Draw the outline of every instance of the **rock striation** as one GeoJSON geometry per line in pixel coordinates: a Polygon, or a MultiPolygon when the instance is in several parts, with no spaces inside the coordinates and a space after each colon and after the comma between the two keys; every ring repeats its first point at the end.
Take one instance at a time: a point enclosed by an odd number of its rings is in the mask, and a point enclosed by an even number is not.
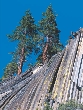
{"type": "Polygon", "coordinates": [[[53,110],[57,110],[58,107],[60,103],[64,103],[69,100],[72,99],[76,100],[77,101],[82,104],[83,104],[83,28],[80,28],[80,30],[76,32],[76,35],[74,39],[71,39],[70,43],[68,43],[62,52],[59,52],[52,57],[49,61],[49,62],[34,68],[31,70],[29,70],[24,73],[23,74],[11,77],[1,82],[0,83],[0,110],[44,110],[45,103],[48,101],[53,110]]]}

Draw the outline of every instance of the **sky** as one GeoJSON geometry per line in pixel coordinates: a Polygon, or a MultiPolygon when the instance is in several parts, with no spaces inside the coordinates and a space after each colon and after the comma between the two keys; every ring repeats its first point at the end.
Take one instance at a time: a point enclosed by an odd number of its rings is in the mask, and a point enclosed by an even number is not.
{"type": "MultiPolygon", "coordinates": [[[[0,0],[0,77],[4,76],[3,75],[3,68],[5,68],[8,63],[12,60],[12,56],[9,54],[7,53],[14,51],[15,51],[16,46],[16,42],[10,42],[6,35],[8,34],[12,34],[12,31],[15,30],[16,26],[18,26],[20,21],[22,17],[23,16],[25,15],[25,11],[29,9],[30,9],[31,12],[33,17],[34,17],[36,24],[37,24],[40,19],[41,21],[42,16],[42,12],[45,12],[47,8],[50,4],[51,2],[54,11],[58,14],[57,18],[56,19],[59,31],[60,29],[61,31],[60,36],[60,40],[65,46],[67,41],[72,30],[73,32],[78,31],[80,27],[83,27],[83,0],[0,0]]],[[[29,62],[35,62],[35,58],[32,54],[33,57],[29,58],[29,62]]]]}

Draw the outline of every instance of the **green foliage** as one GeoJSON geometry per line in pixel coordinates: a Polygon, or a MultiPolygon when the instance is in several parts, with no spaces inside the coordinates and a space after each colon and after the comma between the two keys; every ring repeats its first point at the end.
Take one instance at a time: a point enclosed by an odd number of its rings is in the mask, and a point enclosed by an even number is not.
{"type": "MultiPolygon", "coordinates": [[[[26,10],[25,16],[23,16],[20,22],[20,26],[17,26],[15,30],[14,32],[13,30],[13,35],[8,35],[8,37],[11,41],[20,40],[18,41],[23,41],[24,43],[22,44],[25,44],[26,40],[26,37],[30,36],[29,37],[29,38],[32,37],[34,37],[34,40],[37,39],[37,35],[36,37],[37,33],[36,26],[34,23],[35,22],[33,16],[32,18],[31,14],[29,10],[27,12],[26,10]]],[[[31,39],[27,39],[30,40],[31,40],[31,39]]]]}
{"type": "Polygon", "coordinates": [[[54,109],[50,108],[50,106],[48,102],[47,102],[44,108],[44,110],[52,110],[54,109]]]}
{"type": "Polygon", "coordinates": [[[50,59],[47,66],[50,67],[50,66],[53,61],[53,60],[50,59]]]}
{"type": "Polygon", "coordinates": [[[56,52],[57,54],[57,52],[62,50],[63,46],[59,41],[59,36],[60,30],[58,30],[56,20],[56,16],[57,16],[53,11],[51,4],[47,9],[46,12],[42,14],[43,16],[43,17],[40,21],[38,27],[36,24],[35,26],[35,21],[30,12],[30,10],[26,11],[25,14],[20,21],[19,24],[13,32],[12,34],[6,36],[8,37],[10,41],[17,41],[17,47],[15,51],[11,53],[13,57],[12,61],[17,63],[18,65],[22,65],[19,67],[22,67],[24,63],[25,62],[27,57],[29,56],[34,52],[36,54],[40,53],[37,59],[37,63],[42,63],[42,57],[45,44],[47,41],[46,42],[45,38],[50,38],[47,53],[50,57],[51,58],[56,52]],[[22,54],[22,49],[24,49],[24,51],[22,54]]]}
{"type": "Polygon", "coordinates": [[[4,76],[1,78],[3,79],[8,77],[14,74],[15,73],[17,73],[17,69],[18,69],[17,63],[13,62],[12,62],[8,64],[7,64],[6,68],[4,70],[4,76]]]}
{"type": "Polygon", "coordinates": [[[71,100],[69,101],[64,104],[60,104],[60,107],[59,105],[58,110],[76,110],[78,108],[83,109],[83,105],[81,104],[77,104],[79,103],[73,100],[71,100]]]}
{"type": "MultiPolygon", "coordinates": [[[[42,14],[43,16],[42,20],[39,22],[39,26],[40,24],[39,28],[40,32],[44,35],[59,35],[57,34],[61,31],[59,29],[58,31],[57,25],[55,20],[57,15],[55,15],[55,12],[54,14],[51,4],[47,9],[45,13],[42,14]]],[[[58,39],[58,36],[57,37],[58,39]]]]}
{"type": "Polygon", "coordinates": [[[36,64],[38,64],[42,63],[42,53],[40,53],[37,58],[36,60],[37,60],[36,64]]]}
{"type": "Polygon", "coordinates": [[[12,41],[17,41],[18,44],[17,45],[16,51],[14,52],[12,52],[13,60],[14,61],[18,63],[19,65],[20,63],[22,68],[23,64],[25,61],[27,57],[28,56],[33,52],[35,52],[37,54],[39,51],[40,50],[37,45],[38,45],[39,40],[40,42],[39,36],[37,30],[37,26],[35,24],[34,18],[32,16],[29,10],[27,12],[26,10],[25,16],[23,16],[20,22],[20,25],[16,27],[16,29],[14,30],[12,35],[7,35],[11,42],[12,41]],[[22,50],[22,49],[24,49],[23,53],[22,50]]]}
{"type": "Polygon", "coordinates": [[[0,83],[2,80],[2,78],[0,78],[0,83]]]}
{"type": "Polygon", "coordinates": [[[27,12],[26,10],[25,16],[23,16],[20,22],[20,26],[17,26],[15,30],[14,30],[12,35],[8,35],[8,37],[10,40],[11,41],[16,41],[17,39],[18,43],[18,46],[16,52],[13,53],[14,57],[15,60],[17,58],[18,60],[21,53],[21,50],[24,46],[25,50],[24,56],[26,56],[32,53],[33,49],[34,49],[36,53],[39,48],[36,48],[37,43],[38,45],[39,39],[37,31],[37,28],[35,24],[33,23],[35,22],[33,16],[32,18],[31,14],[29,10],[27,12]]]}
{"type": "MultiPolygon", "coordinates": [[[[45,42],[48,42],[49,44],[48,48],[47,53],[50,57],[48,58],[51,58],[56,52],[57,54],[57,52],[62,50],[64,46],[60,43],[59,38],[59,36],[60,30],[58,30],[56,20],[56,16],[57,16],[53,11],[51,4],[50,7],[49,5],[45,13],[42,13],[43,17],[39,22],[38,30],[41,35],[44,36],[42,42],[42,50],[44,50],[45,42]],[[45,38],[50,40],[46,41],[48,40],[45,40],[45,38]]],[[[40,61],[40,58],[39,60],[40,56],[39,56],[38,60],[40,61]]]]}

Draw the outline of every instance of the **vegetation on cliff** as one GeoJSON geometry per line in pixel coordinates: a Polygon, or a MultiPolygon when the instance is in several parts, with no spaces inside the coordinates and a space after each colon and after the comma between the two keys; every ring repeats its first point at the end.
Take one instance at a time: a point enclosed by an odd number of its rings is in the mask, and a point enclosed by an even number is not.
{"type": "Polygon", "coordinates": [[[12,34],[7,35],[7,36],[11,42],[15,41],[16,42],[17,40],[17,47],[15,51],[11,53],[13,57],[12,61],[7,65],[5,69],[4,70],[4,78],[6,75],[6,77],[10,75],[16,73],[16,74],[20,74],[22,73],[22,69],[25,62],[26,64],[26,60],[30,58],[29,57],[32,53],[36,53],[38,57],[37,56],[36,63],[44,63],[48,58],[48,60],[55,54],[59,51],[61,51],[63,49],[63,45],[60,42],[59,35],[60,31],[57,27],[56,18],[57,15],[53,12],[52,5],[49,5],[45,13],[41,14],[43,15],[43,17],[39,22],[37,26],[35,23],[35,21],[30,12],[30,10],[29,10],[25,12],[25,17],[24,15],[19,23],[19,27],[18,25],[15,30],[14,30],[12,34]],[[14,70],[12,64],[11,62],[14,62],[16,65],[14,70]],[[14,71],[10,73],[10,70],[14,71]],[[11,66],[8,65],[10,65],[11,63],[11,66]]]}
{"type": "Polygon", "coordinates": [[[83,105],[79,103],[74,100],[70,100],[64,104],[60,104],[60,107],[59,105],[58,110],[77,110],[75,109],[83,110],[83,105]]]}
{"type": "MultiPolygon", "coordinates": [[[[64,104],[65,103],[60,104],[58,108],[56,109],[59,110],[83,110],[83,104],[81,104],[77,102],[74,100],[69,100],[69,101],[64,104]]],[[[49,103],[46,103],[46,107],[45,105],[44,110],[53,110],[52,107],[51,109],[49,103]]]]}
{"type": "MultiPolygon", "coordinates": [[[[48,56],[48,59],[52,57],[53,55],[59,51],[62,51],[60,50],[64,47],[63,46],[60,42],[59,35],[60,31],[57,26],[56,19],[57,16],[56,13],[53,12],[52,5],[50,5],[50,7],[49,5],[46,11],[47,12],[42,13],[42,17],[43,16],[41,20],[39,22],[38,29],[40,33],[43,37],[43,41],[42,44],[43,42],[42,55],[43,61],[44,63],[47,58],[48,56]]],[[[40,55],[39,57],[41,57],[40,55]]]]}

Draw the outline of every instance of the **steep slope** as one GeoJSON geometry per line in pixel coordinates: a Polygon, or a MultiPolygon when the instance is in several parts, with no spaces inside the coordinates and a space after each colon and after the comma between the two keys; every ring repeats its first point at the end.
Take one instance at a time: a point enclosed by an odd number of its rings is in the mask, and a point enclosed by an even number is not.
{"type": "Polygon", "coordinates": [[[24,74],[19,75],[15,77],[12,77],[0,83],[0,110],[37,110],[35,109],[41,110],[39,109],[43,110],[45,105],[45,102],[48,101],[53,110],[56,110],[58,107],[60,103],[65,102],[71,99],[75,99],[77,101],[81,103],[83,103],[83,28],[81,28],[77,33],[75,38],[70,41],[70,42],[60,54],[60,52],[52,57],[49,62],[42,65],[31,70],[26,71],[24,74]]]}

